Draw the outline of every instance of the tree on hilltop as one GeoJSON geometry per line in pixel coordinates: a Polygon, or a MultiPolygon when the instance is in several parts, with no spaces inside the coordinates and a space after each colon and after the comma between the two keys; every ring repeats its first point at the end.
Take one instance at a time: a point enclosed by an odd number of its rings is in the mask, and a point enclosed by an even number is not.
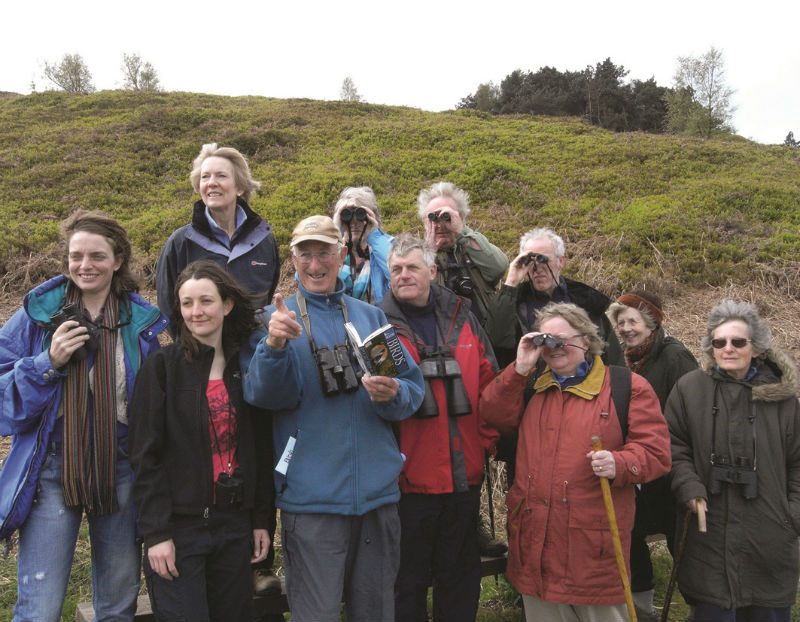
{"type": "Polygon", "coordinates": [[[706,53],[699,57],[678,57],[678,65],[674,78],[674,93],[665,99],[668,111],[667,120],[667,130],[673,133],[691,134],[709,137],[716,132],[733,132],[729,122],[735,109],[730,101],[734,91],[726,85],[724,59],[721,51],[712,46],[706,53]]]}
{"type": "Polygon", "coordinates": [[[800,147],[800,141],[795,140],[794,136],[793,131],[789,131],[784,141],[784,146],[793,147],[795,148],[800,147]]]}
{"type": "Polygon", "coordinates": [[[351,77],[347,76],[343,81],[340,93],[340,101],[357,102],[362,101],[362,98],[357,89],[351,77]]]}
{"type": "Polygon", "coordinates": [[[124,81],[123,88],[136,91],[160,91],[161,87],[157,73],[155,69],[150,62],[144,62],[138,54],[130,54],[123,53],[123,60],[122,69],[124,77],[124,81]]]}
{"type": "Polygon", "coordinates": [[[45,78],[53,82],[56,86],[69,93],[76,94],[86,94],[94,92],[95,88],[92,82],[92,76],[86,64],[80,55],[76,53],[74,54],[65,54],[59,64],[52,64],[45,62],[43,73],[45,78]]]}

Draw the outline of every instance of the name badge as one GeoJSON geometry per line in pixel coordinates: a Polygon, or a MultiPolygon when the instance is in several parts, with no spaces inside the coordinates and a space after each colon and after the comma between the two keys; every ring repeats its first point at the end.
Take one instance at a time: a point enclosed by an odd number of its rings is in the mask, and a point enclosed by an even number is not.
{"type": "Polygon", "coordinates": [[[285,476],[287,472],[290,461],[292,457],[296,440],[295,436],[290,436],[283,452],[274,470],[285,476]]]}

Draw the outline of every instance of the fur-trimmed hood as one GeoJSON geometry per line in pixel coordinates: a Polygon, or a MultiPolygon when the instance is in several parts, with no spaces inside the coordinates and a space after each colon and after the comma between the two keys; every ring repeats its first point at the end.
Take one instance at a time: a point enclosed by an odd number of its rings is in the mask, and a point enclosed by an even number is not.
{"type": "MultiPolygon", "coordinates": [[[[752,382],[744,382],[752,387],[752,397],[754,401],[771,402],[778,402],[791,397],[797,397],[800,386],[800,379],[797,366],[791,355],[782,350],[771,348],[755,360],[759,370],[752,382]]],[[[701,362],[701,368],[706,374],[719,378],[723,378],[717,370],[716,361],[711,353],[704,353],[701,362]]]]}

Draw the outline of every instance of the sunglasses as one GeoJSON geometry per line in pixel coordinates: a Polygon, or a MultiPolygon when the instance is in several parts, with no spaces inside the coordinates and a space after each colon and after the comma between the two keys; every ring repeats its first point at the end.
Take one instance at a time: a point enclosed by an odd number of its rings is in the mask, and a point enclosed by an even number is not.
{"type": "Polygon", "coordinates": [[[434,212],[429,214],[428,215],[428,220],[435,223],[440,220],[447,222],[451,222],[451,214],[447,212],[434,212]]]}
{"type": "MultiPolygon", "coordinates": [[[[746,338],[740,337],[735,337],[730,339],[730,342],[733,347],[739,349],[744,348],[751,340],[746,338]]],[[[728,343],[728,339],[724,338],[715,338],[711,340],[711,344],[712,348],[717,349],[722,349],[726,347],[728,343]]]]}

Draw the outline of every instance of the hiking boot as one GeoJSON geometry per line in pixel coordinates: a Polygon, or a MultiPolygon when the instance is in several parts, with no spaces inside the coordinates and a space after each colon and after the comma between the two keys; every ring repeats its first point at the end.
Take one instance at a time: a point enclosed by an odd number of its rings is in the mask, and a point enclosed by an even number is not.
{"type": "Polygon", "coordinates": [[[507,552],[508,548],[507,544],[500,540],[494,539],[491,535],[490,528],[482,518],[479,523],[477,532],[480,555],[487,557],[498,557],[502,556],[507,552]]]}
{"type": "Polygon", "coordinates": [[[653,589],[642,592],[633,592],[632,596],[635,612],[638,620],[642,622],[650,622],[659,620],[658,614],[653,605],[654,591],[653,589]]]}
{"type": "Polygon", "coordinates": [[[257,596],[278,596],[282,593],[281,581],[275,574],[272,569],[257,569],[253,571],[254,593],[257,596]]]}

